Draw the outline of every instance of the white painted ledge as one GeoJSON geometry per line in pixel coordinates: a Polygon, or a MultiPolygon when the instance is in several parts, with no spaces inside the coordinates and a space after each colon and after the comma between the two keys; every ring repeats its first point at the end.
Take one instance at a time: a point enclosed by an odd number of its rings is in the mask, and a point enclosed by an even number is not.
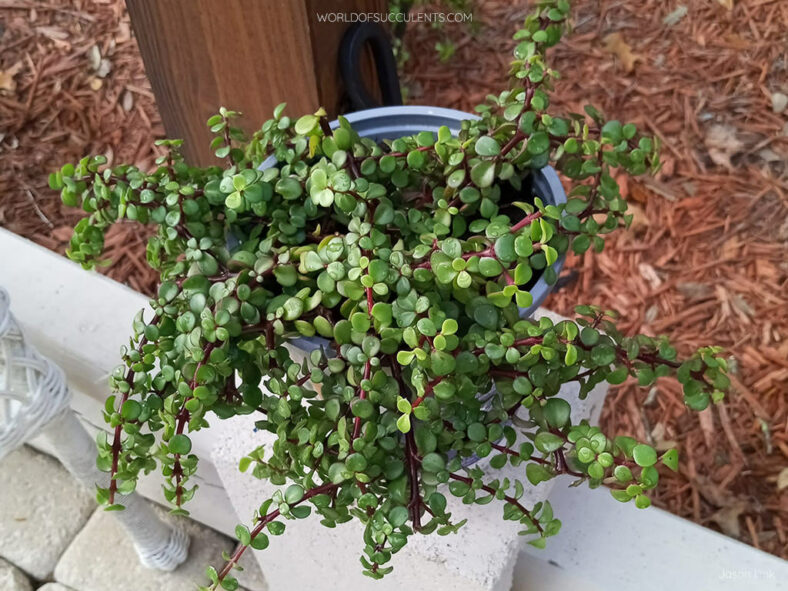
{"type": "MultiPolygon", "coordinates": [[[[544,552],[529,548],[519,553],[512,591],[555,591],[559,589],[606,591],[635,588],[639,591],[775,591],[788,588],[788,567],[785,561],[657,509],[637,510],[630,504],[619,504],[605,490],[568,489],[559,481],[550,497],[556,514],[564,523],[561,534],[549,540],[544,552]]],[[[11,294],[13,311],[32,343],[64,369],[74,392],[74,408],[94,431],[104,426],[101,411],[108,391],[107,375],[119,362],[119,347],[127,341],[133,315],[147,305],[147,298],[99,274],[87,272],[66,259],[0,228],[0,282],[11,294]]],[[[190,507],[193,518],[232,536],[235,524],[247,521],[248,515],[236,516],[211,460],[214,438],[211,431],[200,431],[193,438],[193,449],[201,458],[200,475],[195,479],[202,485],[190,507]]],[[[143,479],[138,491],[156,501],[161,501],[160,479],[152,475],[143,479]]]]}
{"type": "Polygon", "coordinates": [[[561,533],[548,540],[547,548],[541,551],[528,546],[521,552],[515,572],[513,591],[552,591],[568,589],[575,591],[617,591],[628,589],[643,591],[775,591],[788,589],[788,562],[657,508],[638,510],[632,502],[624,504],[614,500],[607,489],[568,488],[569,479],[563,478],[556,485],[550,498],[555,513],[562,521],[561,533]]]}

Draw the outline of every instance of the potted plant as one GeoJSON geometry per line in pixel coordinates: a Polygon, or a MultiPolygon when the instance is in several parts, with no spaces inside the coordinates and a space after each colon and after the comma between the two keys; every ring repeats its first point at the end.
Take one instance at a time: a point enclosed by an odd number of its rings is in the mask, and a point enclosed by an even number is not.
{"type": "Polygon", "coordinates": [[[480,116],[457,123],[450,114],[408,112],[407,126],[377,110],[330,124],[322,111],[292,121],[281,106],[248,142],[231,122],[238,114],[224,109],[208,121],[222,166],[194,169],[181,159],[178,140],[160,142],[168,151],[151,174],[126,165],[102,169],[103,157],[89,157],[51,176],[66,205],[80,206],[89,214],[77,224],[68,255],[88,268],[100,263],[105,230],[121,219],[155,226],[146,257],[162,278],[151,318],[136,317],[123,365],[113,375],[105,416],[115,435],[99,439],[98,464],[112,479],[97,495],[111,509],[122,509],[119,495],[133,491],[139,475],[160,466],[167,479],[164,496],[180,513],[196,491],[188,482],[197,467],[188,433],[241,413],[259,416],[258,427],[277,435],[272,450],[253,450],[240,467],[283,487],[263,502],[250,527],[238,526],[239,548],[220,569],[208,568],[212,588],[235,588],[232,570],[247,547],[266,548],[269,534],[283,533],[285,520],[306,518],[313,510],[329,527],[355,518],[365,524],[363,569],[373,579],[387,574],[389,558],[415,534],[447,534],[460,527],[445,510],[447,493],[475,503],[502,502],[504,519],[517,520],[538,547],[561,528],[547,501],[530,508],[519,502],[525,487],[567,473],[592,486],[608,485],[615,498],[645,507],[658,480],[658,463],[676,470],[677,450],[662,453],[629,437],[609,437],[597,427],[570,421],[571,401],[563,398],[561,385],[579,381],[581,397],[602,380],[616,385],[633,375],[643,387],[668,374],[682,382],[688,407],[698,410],[721,398],[728,385],[725,361],[714,347],[702,348],[681,361],[666,337],[625,336],[616,329],[614,312],[578,305],[576,321],[528,320],[536,302],[556,279],[556,266],[567,251],[602,250],[606,234],[630,223],[611,169],[641,174],[658,169],[657,142],[589,107],[584,115],[552,116],[546,91],[557,74],[545,62],[545,51],[559,40],[570,9],[566,0],[542,1],[517,34],[511,86],[478,109],[480,116]],[[303,360],[294,360],[286,342],[319,337],[303,360]],[[523,468],[520,481],[496,480],[496,470],[508,463],[523,468]],[[566,200],[549,163],[575,183],[566,200]],[[442,116],[453,126],[430,128],[442,116]]]}

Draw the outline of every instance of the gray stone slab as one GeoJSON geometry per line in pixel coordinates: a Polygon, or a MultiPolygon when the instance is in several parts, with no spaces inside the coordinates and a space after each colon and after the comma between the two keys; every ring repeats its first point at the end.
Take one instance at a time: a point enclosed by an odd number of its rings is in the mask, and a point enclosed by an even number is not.
{"type": "Polygon", "coordinates": [[[37,591],[75,591],[59,583],[55,582],[49,582],[38,588],[37,591]]]}
{"type": "Polygon", "coordinates": [[[0,590],[5,591],[32,591],[32,587],[30,582],[24,574],[18,568],[0,558],[0,590]]]}
{"type": "Polygon", "coordinates": [[[0,556],[19,567],[35,579],[42,580],[49,579],[58,560],[68,545],[85,524],[95,507],[93,493],[74,480],[61,464],[53,458],[34,451],[27,447],[23,447],[4,457],[0,465],[0,556]]]}
{"type": "MultiPolygon", "coordinates": [[[[54,578],[58,582],[79,591],[178,591],[193,591],[198,584],[206,585],[205,568],[209,565],[222,566],[222,551],[232,552],[235,542],[216,531],[190,520],[172,516],[162,508],[153,505],[161,518],[171,522],[177,520],[180,526],[185,528],[191,539],[188,559],[173,572],[164,572],[145,568],[140,564],[132,544],[119,523],[109,513],[99,509],[92,515],[87,524],[67,549],[55,569],[54,578]]],[[[258,566],[252,558],[245,556],[241,563],[245,570],[237,575],[241,585],[249,591],[266,591],[267,587],[258,566]]]]}

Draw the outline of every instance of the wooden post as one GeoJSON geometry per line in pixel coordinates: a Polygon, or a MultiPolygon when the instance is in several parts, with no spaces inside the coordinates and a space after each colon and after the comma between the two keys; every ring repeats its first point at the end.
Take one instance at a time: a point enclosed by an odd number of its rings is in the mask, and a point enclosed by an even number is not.
{"type": "MultiPolygon", "coordinates": [[[[274,107],[281,102],[288,102],[287,113],[293,116],[314,112],[323,105],[331,116],[337,115],[341,102],[342,90],[338,72],[337,55],[340,40],[348,25],[341,22],[320,22],[317,13],[386,12],[386,0],[126,0],[135,33],[168,137],[184,139],[183,153],[191,164],[209,165],[217,162],[209,146],[211,137],[204,122],[222,106],[244,113],[241,125],[248,131],[256,129],[271,116],[274,107]]],[[[369,65],[363,68],[371,89],[375,85],[369,65]]]]}

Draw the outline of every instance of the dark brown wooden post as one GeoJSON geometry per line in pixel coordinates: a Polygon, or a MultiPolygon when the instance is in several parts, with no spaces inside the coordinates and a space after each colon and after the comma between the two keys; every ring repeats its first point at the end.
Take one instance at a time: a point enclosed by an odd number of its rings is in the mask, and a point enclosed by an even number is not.
{"type": "Polygon", "coordinates": [[[222,106],[244,113],[242,125],[251,131],[270,117],[274,107],[281,102],[288,102],[287,112],[294,116],[316,111],[322,105],[332,116],[337,114],[342,94],[337,65],[337,52],[341,38],[348,25],[341,22],[319,22],[318,12],[383,12],[387,8],[384,0],[127,0],[127,5],[146,69],[168,137],[184,139],[184,154],[190,163],[206,165],[217,162],[209,146],[211,137],[205,125],[205,120],[222,106]]]}

